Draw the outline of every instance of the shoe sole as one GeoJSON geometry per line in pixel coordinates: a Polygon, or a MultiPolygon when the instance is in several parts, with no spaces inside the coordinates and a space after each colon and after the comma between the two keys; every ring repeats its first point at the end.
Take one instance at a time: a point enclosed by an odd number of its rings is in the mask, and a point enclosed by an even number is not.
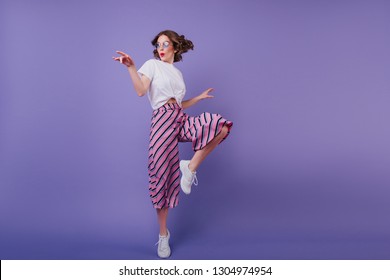
{"type": "Polygon", "coordinates": [[[183,192],[187,195],[189,195],[191,192],[191,188],[189,188],[189,190],[186,189],[182,186],[184,185],[183,182],[184,173],[183,170],[185,167],[185,163],[184,161],[180,161],[180,169],[182,176],[181,175],[180,185],[183,192]]]}

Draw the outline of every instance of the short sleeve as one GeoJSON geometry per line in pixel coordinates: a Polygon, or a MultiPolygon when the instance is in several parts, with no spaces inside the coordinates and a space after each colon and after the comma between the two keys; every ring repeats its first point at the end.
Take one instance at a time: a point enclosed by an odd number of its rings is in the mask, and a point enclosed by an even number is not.
{"type": "Polygon", "coordinates": [[[152,81],[155,73],[155,64],[153,60],[154,59],[149,59],[151,60],[146,61],[138,71],[138,73],[139,73],[146,76],[147,77],[152,81]]]}

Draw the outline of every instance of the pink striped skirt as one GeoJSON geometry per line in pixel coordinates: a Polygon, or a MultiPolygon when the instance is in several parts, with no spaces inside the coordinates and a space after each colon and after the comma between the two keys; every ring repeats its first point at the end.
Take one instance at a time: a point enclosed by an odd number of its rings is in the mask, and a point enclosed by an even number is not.
{"type": "MultiPolygon", "coordinates": [[[[154,208],[159,209],[170,207],[171,208],[178,206],[178,197],[180,190],[180,179],[178,142],[192,142],[192,146],[194,151],[202,149],[221,132],[223,126],[226,125],[230,131],[233,123],[223,118],[218,114],[204,113],[196,117],[191,117],[184,113],[178,104],[177,103],[166,104],[153,111],[151,123],[149,150],[149,162],[148,166],[149,176],[149,189],[150,195],[154,208]]],[[[228,134],[221,142],[229,135],[228,134]]]]}

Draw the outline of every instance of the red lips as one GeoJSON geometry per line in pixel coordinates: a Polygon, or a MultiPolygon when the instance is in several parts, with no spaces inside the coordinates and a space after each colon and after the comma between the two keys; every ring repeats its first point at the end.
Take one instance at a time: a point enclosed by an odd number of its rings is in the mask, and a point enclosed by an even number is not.
{"type": "Polygon", "coordinates": [[[165,54],[164,53],[160,53],[160,57],[163,57],[165,54]]]}

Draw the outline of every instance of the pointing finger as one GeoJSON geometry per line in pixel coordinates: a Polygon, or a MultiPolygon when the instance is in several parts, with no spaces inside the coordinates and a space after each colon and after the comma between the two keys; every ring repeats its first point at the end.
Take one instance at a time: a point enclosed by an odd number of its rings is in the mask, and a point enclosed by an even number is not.
{"type": "Polygon", "coordinates": [[[125,53],[120,51],[116,51],[117,53],[123,56],[129,57],[127,56],[130,56],[125,53]]]}

